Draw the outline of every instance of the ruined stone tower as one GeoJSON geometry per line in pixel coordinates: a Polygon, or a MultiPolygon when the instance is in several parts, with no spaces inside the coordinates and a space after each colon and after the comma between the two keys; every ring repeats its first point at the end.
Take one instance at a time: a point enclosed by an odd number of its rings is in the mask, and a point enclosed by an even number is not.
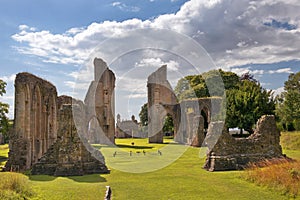
{"type": "Polygon", "coordinates": [[[162,131],[164,118],[166,116],[167,112],[163,106],[163,104],[176,105],[177,103],[177,99],[174,93],[170,84],[167,79],[167,67],[168,66],[164,65],[157,70],[148,77],[147,88],[148,86],[148,134],[150,143],[163,143],[163,129],[162,131]]]}
{"type": "Polygon", "coordinates": [[[115,109],[114,93],[115,81],[115,76],[113,72],[108,68],[106,63],[102,59],[94,58],[94,79],[91,83],[85,99],[86,111],[86,127],[88,127],[88,134],[87,139],[92,143],[110,144],[114,144],[115,128],[115,121],[114,117],[115,109]]]}
{"type": "Polygon", "coordinates": [[[15,108],[14,133],[10,138],[10,144],[9,159],[6,165],[6,170],[18,170],[22,171],[30,169],[55,141],[57,137],[57,92],[55,87],[49,82],[28,73],[20,73],[16,75],[15,86],[15,108]]]}

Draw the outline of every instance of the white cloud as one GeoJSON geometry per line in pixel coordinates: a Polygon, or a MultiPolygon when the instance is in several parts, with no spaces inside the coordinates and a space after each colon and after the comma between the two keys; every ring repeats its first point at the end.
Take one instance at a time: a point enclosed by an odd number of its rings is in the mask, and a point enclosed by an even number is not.
{"type": "Polygon", "coordinates": [[[278,73],[288,73],[289,74],[294,72],[290,69],[292,68],[282,68],[280,69],[275,70],[271,70],[267,71],[271,74],[278,73]]]}
{"type": "Polygon", "coordinates": [[[161,61],[163,60],[160,58],[145,58],[140,61],[141,62],[135,63],[135,67],[152,67],[156,68],[161,66],[163,65],[167,65],[168,70],[175,71],[177,71],[179,68],[179,63],[173,60],[169,60],[168,62],[161,61]]]}
{"type": "Polygon", "coordinates": [[[0,77],[0,79],[7,83],[13,83],[15,81],[16,75],[17,74],[13,74],[9,76],[6,76],[0,77]]]}
{"type": "MultiPolygon", "coordinates": [[[[204,47],[212,57],[219,67],[226,66],[240,66],[252,63],[273,63],[291,60],[299,60],[300,56],[300,12],[300,3],[296,0],[282,1],[284,0],[265,0],[259,1],[237,0],[228,1],[224,0],[214,0],[210,1],[202,0],[190,0],[183,5],[178,12],[171,14],[165,14],[157,17],[151,20],[132,19],[121,22],[107,21],[100,23],[93,23],[85,27],[74,27],[61,34],[54,34],[46,30],[38,31],[25,25],[20,25],[20,32],[12,36],[14,40],[20,43],[16,49],[21,53],[39,56],[46,62],[78,65],[83,63],[88,57],[90,53],[100,42],[110,38],[120,38],[125,37],[128,31],[143,28],[160,28],[169,29],[186,35],[192,37],[204,47]],[[263,25],[269,18],[284,23],[292,24],[297,27],[293,30],[286,30],[279,28],[263,25]]],[[[110,5],[124,9],[134,8],[117,1],[110,5]]],[[[131,40],[128,44],[135,42],[131,40]]]]}
{"type": "Polygon", "coordinates": [[[140,8],[136,6],[128,6],[127,4],[120,2],[113,2],[111,5],[111,6],[116,7],[123,11],[128,12],[139,12],[140,10],[140,8]]]}

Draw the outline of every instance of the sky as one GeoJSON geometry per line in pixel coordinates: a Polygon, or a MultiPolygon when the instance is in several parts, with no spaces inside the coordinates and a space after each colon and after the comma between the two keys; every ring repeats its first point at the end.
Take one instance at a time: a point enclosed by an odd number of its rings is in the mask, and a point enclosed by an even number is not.
{"type": "Polygon", "coordinates": [[[0,79],[7,81],[7,92],[0,100],[10,104],[9,117],[13,118],[14,102],[14,79],[17,73],[24,72],[30,72],[53,83],[56,87],[59,95],[70,95],[76,98],[83,99],[93,75],[92,61],[94,57],[102,57],[116,75],[116,113],[120,113],[123,119],[129,119],[133,113],[137,118],[141,106],[147,102],[147,77],[162,65],[167,64],[168,68],[168,78],[174,88],[178,79],[188,75],[220,68],[226,71],[232,71],[240,75],[249,71],[266,89],[271,89],[278,93],[283,91],[283,86],[289,74],[300,71],[300,2],[296,0],[261,0],[257,1],[239,0],[149,0],[100,1],[94,0],[47,0],[43,1],[33,0],[0,0],[0,24],[1,28],[0,41],[0,79]]]}

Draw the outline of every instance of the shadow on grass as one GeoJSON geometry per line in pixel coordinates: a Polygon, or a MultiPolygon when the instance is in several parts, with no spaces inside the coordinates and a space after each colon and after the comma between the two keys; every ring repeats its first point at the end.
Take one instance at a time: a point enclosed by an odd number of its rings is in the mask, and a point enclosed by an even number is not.
{"type": "Polygon", "coordinates": [[[48,182],[53,181],[58,178],[63,178],[70,179],[76,182],[94,183],[106,182],[106,179],[100,175],[98,174],[93,174],[89,175],[79,176],[74,176],[58,177],[46,175],[30,175],[29,178],[32,181],[44,182],[48,182]]]}
{"type": "Polygon", "coordinates": [[[77,176],[73,176],[67,177],[67,178],[72,180],[76,182],[94,183],[107,182],[105,178],[98,174],[90,174],[92,175],[77,176]]]}
{"type": "Polygon", "coordinates": [[[31,181],[44,181],[42,182],[47,181],[52,181],[56,179],[57,177],[46,175],[30,175],[29,178],[31,181]]]}
{"type": "Polygon", "coordinates": [[[116,145],[120,148],[126,148],[141,149],[153,149],[153,147],[151,146],[140,146],[130,145],[122,144],[118,144],[116,145]]]}

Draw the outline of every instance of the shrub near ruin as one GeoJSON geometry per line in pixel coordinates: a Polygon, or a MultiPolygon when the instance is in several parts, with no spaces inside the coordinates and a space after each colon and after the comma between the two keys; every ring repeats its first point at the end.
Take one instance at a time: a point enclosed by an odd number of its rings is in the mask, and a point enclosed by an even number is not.
{"type": "Polygon", "coordinates": [[[251,164],[249,168],[245,171],[244,178],[247,180],[255,183],[262,186],[266,186],[274,189],[282,191],[283,194],[290,196],[295,197],[299,195],[300,189],[300,161],[276,160],[270,161],[265,161],[255,164],[251,164]]]}
{"type": "Polygon", "coordinates": [[[3,200],[7,200],[11,199],[15,200],[22,199],[29,199],[29,198],[34,196],[35,195],[31,186],[29,183],[28,177],[22,174],[7,172],[0,174],[0,199],[3,200]]]}

